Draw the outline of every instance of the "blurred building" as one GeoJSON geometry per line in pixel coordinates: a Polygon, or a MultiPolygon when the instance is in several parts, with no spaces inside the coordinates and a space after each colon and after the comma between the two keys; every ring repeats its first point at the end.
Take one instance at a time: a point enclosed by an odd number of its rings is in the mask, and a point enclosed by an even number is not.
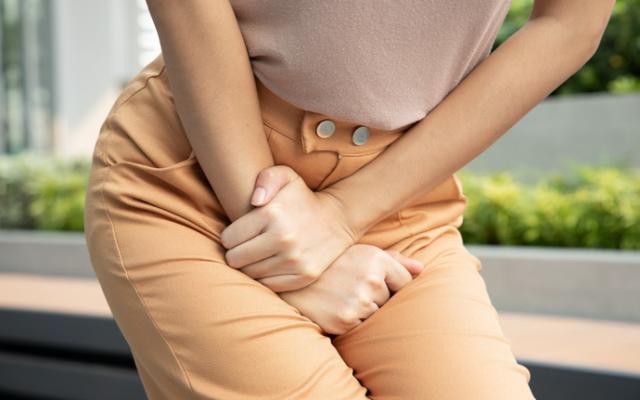
{"type": "Polygon", "coordinates": [[[100,125],[119,90],[141,67],[160,52],[159,42],[144,0],[0,0],[0,40],[1,46],[0,59],[3,71],[0,75],[0,153],[15,153],[25,150],[52,153],[62,156],[85,155],[91,151],[100,125]]]}

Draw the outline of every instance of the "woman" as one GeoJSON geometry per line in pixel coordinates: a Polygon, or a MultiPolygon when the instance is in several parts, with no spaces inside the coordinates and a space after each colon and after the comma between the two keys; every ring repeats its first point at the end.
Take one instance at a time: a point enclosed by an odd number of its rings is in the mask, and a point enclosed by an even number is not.
{"type": "Polygon", "coordinates": [[[595,53],[615,1],[536,0],[529,21],[490,55],[490,48],[509,6],[509,1],[386,2],[336,1],[189,1],[147,0],[163,51],[128,84],[107,116],[96,144],[86,202],[85,232],[93,266],[116,321],[129,344],[146,393],[153,399],[531,399],[529,371],[515,360],[480,275],[481,262],[465,249],[459,230],[466,202],[461,183],[453,173],[487,148],[526,113],[576,71],[595,53]]]}

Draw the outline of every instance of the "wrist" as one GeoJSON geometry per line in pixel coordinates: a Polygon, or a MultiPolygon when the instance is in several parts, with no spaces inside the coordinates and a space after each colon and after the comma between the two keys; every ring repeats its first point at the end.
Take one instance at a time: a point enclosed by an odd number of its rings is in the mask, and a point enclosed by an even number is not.
{"type": "Polygon", "coordinates": [[[340,193],[339,191],[329,187],[319,191],[327,195],[326,197],[330,199],[335,206],[337,211],[339,214],[339,218],[343,223],[347,232],[348,232],[352,239],[352,244],[356,244],[364,234],[366,230],[365,226],[358,221],[351,209],[350,205],[340,193]]]}

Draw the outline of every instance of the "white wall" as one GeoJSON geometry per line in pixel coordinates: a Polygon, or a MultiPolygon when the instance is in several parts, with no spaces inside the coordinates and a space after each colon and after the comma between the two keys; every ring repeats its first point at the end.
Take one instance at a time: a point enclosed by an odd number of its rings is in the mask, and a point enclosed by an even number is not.
{"type": "Polygon", "coordinates": [[[55,155],[62,156],[86,155],[91,153],[101,124],[124,83],[130,79],[152,55],[160,51],[155,34],[144,36],[144,26],[153,26],[149,19],[141,18],[141,10],[146,8],[145,0],[55,0],[52,4],[54,75],[54,133],[53,146],[55,155]]]}
{"type": "Polygon", "coordinates": [[[617,163],[625,163],[631,166],[640,167],[640,93],[621,94],[593,93],[560,98],[556,97],[547,99],[537,106],[486,151],[468,164],[465,168],[473,171],[516,170],[525,173],[532,177],[551,170],[558,171],[567,171],[571,164],[610,165],[617,163]]]}

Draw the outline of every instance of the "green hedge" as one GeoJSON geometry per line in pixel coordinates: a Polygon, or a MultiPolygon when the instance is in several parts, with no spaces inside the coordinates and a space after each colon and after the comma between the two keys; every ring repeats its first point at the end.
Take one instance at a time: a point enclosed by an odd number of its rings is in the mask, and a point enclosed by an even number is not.
{"type": "Polygon", "coordinates": [[[640,249],[640,170],[627,168],[574,166],[568,175],[550,175],[533,185],[522,185],[506,172],[481,175],[462,171],[458,173],[469,201],[461,231],[467,243],[607,248],[640,249]]]}
{"type": "Polygon", "coordinates": [[[28,153],[24,153],[20,155],[0,157],[0,224],[0,228],[38,229],[45,230],[62,230],[83,231],[83,209],[86,185],[88,180],[89,160],[85,159],[60,159],[28,153]]]}
{"type": "MultiPolygon", "coordinates": [[[[461,229],[466,243],[553,246],[635,249],[640,251],[640,169],[577,166],[570,173],[562,175],[548,175],[535,184],[525,185],[506,172],[485,174],[472,173],[465,170],[458,172],[469,202],[461,229]]],[[[0,228],[5,228],[83,231],[83,206],[89,167],[88,159],[63,160],[24,153],[20,156],[0,156],[0,228]]]]}

